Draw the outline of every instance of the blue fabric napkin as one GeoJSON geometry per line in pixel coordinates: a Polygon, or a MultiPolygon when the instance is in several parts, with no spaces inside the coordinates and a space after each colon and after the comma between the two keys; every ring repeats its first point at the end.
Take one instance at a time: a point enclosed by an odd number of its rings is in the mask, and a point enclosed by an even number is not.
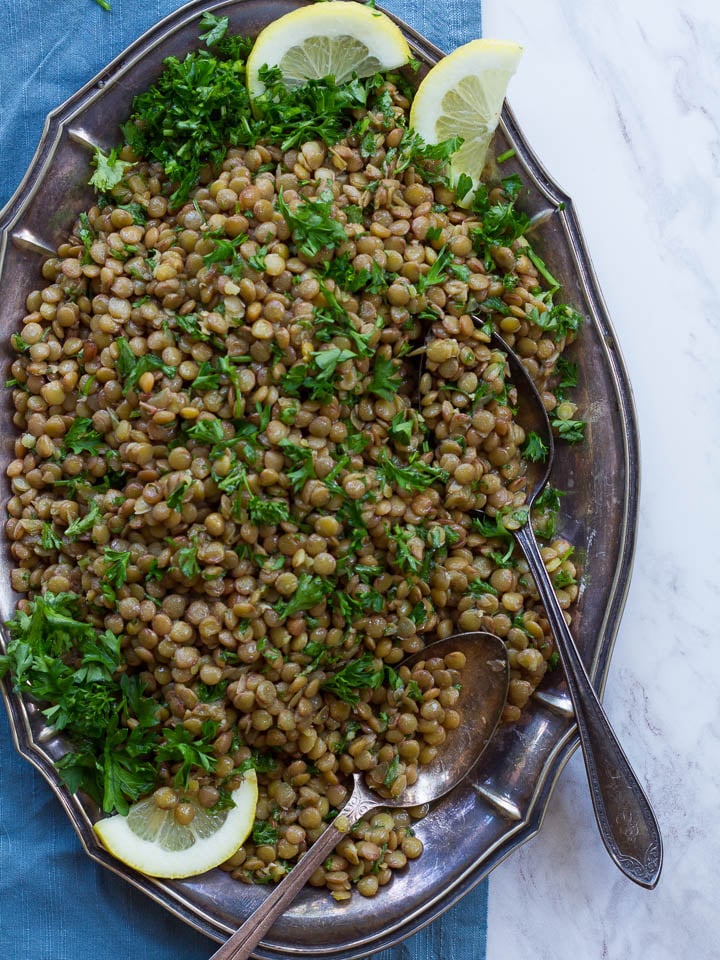
{"type": "MultiPolygon", "coordinates": [[[[64,812],[42,777],[14,751],[5,710],[0,709],[0,924],[3,960],[205,960],[215,949],[214,942],[197,933],[86,856],[64,812]]],[[[111,0],[111,12],[106,12],[93,0],[56,0],[52,3],[29,3],[25,0],[0,0],[0,207],[11,197],[31,160],[47,115],[153,24],[182,5],[178,0],[111,0]]],[[[487,883],[483,883],[439,920],[397,947],[375,954],[375,960],[485,960],[487,883]]],[[[385,0],[386,7],[447,52],[481,34],[480,0],[443,0],[385,0]]]]}

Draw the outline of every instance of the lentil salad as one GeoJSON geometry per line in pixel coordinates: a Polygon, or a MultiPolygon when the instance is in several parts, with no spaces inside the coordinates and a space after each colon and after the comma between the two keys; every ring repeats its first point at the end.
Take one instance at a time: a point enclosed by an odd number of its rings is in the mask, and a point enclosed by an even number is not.
{"type": "MultiPolygon", "coordinates": [[[[480,311],[515,345],[544,392],[548,408],[557,409],[558,358],[574,330],[548,331],[542,277],[522,234],[486,249],[482,214],[456,206],[456,192],[424,171],[387,161],[404,141],[408,91],[388,81],[376,90],[394,110],[366,110],[374,149],[355,132],[329,146],[315,139],[286,150],[270,142],[230,149],[221,165],[176,210],[167,203],[172,187],[161,167],[122,150],[123,177],[78,222],[73,235],[42,268],[46,285],[30,294],[12,373],[18,437],[8,527],[15,562],[13,586],[69,617],[117,639],[126,676],[136,676],[159,707],[162,728],[201,743],[181,791],[174,785],[181,762],[164,739],[157,800],[183,807],[182,791],[194,792],[211,809],[247,761],[257,765],[265,781],[256,834],[227,866],[242,880],[278,879],[322,828],[323,818],[344,801],[346,775],[363,768],[393,792],[441,742],[443,722],[452,712],[453,676],[408,678],[396,664],[430,638],[480,626],[507,640],[514,672],[506,719],[515,720],[552,658],[552,642],[527,571],[512,555],[506,532],[523,503],[523,456],[528,439],[512,416],[512,393],[502,358],[470,316],[480,311]],[[312,224],[324,231],[319,247],[308,234],[312,224]],[[425,371],[417,377],[417,356],[425,351],[425,371]]],[[[342,900],[354,880],[361,893],[374,893],[417,849],[406,814],[380,814],[359,829],[316,880],[342,900]]],[[[545,559],[562,576],[561,599],[569,607],[577,591],[569,543],[551,537],[545,559]]],[[[515,183],[489,189],[487,208],[513,205],[515,183]]],[[[19,607],[36,614],[37,600],[19,607]]]]}

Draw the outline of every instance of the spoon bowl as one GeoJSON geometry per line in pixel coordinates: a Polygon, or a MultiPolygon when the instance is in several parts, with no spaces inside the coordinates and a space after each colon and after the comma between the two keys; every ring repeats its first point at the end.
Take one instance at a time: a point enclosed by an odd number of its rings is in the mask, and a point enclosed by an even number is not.
{"type": "Polygon", "coordinates": [[[627,877],[650,890],[658,881],[662,864],[662,841],[658,825],[649,802],[610,724],[586,671],[573,637],[569,629],[541,554],[530,518],[530,508],[550,476],[554,454],[554,442],[550,422],[542,400],[523,362],[496,332],[491,335],[494,346],[506,355],[510,378],[517,392],[518,421],[527,433],[534,430],[548,449],[544,462],[527,462],[526,493],[527,520],[512,532],[525,557],[547,615],[574,709],[596,818],[602,839],[613,860],[627,877]]]}
{"type": "Polygon", "coordinates": [[[508,692],[509,670],[506,646],[497,636],[479,631],[455,635],[433,643],[404,661],[403,665],[412,668],[433,659],[459,652],[465,657],[459,698],[454,707],[460,718],[459,726],[451,731],[432,763],[419,767],[416,781],[395,798],[381,797],[367,786],[363,775],[355,772],[352,794],[340,813],[287,875],[273,890],[264,902],[209,960],[246,960],[275,920],[297,896],[311,875],[323,862],[353,824],[374,807],[411,807],[435,801],[457,786],[475,767],[498,725],[508,692]]]}

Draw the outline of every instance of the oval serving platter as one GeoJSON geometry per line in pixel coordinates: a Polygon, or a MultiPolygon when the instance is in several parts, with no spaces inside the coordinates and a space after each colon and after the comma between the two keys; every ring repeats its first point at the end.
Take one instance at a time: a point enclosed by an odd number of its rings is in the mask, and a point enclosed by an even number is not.
{"type": "MultiPolygon", "coordinates": [[[[495,156],[512,149],[516,154],[502,166],[502,174],[519,173],[525,185],[520,206],[532,217],[532,244],[561,283],[565,299],[588,318],[570,354],[579,364],[580,378],[576,399],[587,421],[586,441],[579,446],[558,445],[552,483],[565,492],[559,528],[577,546],[582,572],[580,596],[573,613],[573,631],[598,690],[603,687],[629,583],[635,539],[639,489],[638,439],[631,389],[570,199],[558,188],[534,156],[506,104],[492,151],[495,156]]],[[[336,907],[326,893],[307,889],[259,947],[255,956],[275,960],[291,955],[350,960],[390,946],[429,923],[482,880],[502,860],[539,830],[554,784],[578,742],[572,710],[560,671],[554,671],[538,690],[519,723],[502,727],[473,778],[441,801],[414,828],[426,847],[422,856],[371,901],[359,896],[336,907]],[[457,844],[456,824],[463,824],[463,844],[457,844]]],[[[303,4],[294,0],[193,0],[139,38],[101,73],[49,116],[36,155],[18,190],[0,215],[0,324],[5,368],[11,363],[9,338],[24,313],[24,298],[38,280],[40,265],[67,232],[79,212],[94,201],[88,184],[90,152],[97,145],[107,152],[118,140],[118,123],[128,115],[133,97],[154,82],[167,55],[181,56],[198,44],[198,18],[205,9],[230,18],[231,31],[254,36],[269,22],[303,4]]],[[[6,682],[2,689],[18,751],[45,776],[73,824],[88,855],[209,937],[222,942],[266,896],[265,888],[240,884],[219,870],[183,882],[150,879],[120,864],[100,847],[91,828],[100,812],[87,797],[69,795],[52,765],[64,752],[63,740],[45,726],[39,708],[12,692],[6,682]]],[[[0,621],[12,616],[17,598],[10,588],[11,557],[4,533],[0,553],[0,621]]],[[[390,13],[400,26],[424,72],[444,54],[390,13]]],[[[1,405],[3,496],[10,496],[4,469],[13,455],[11,405],[1,405]]]]}

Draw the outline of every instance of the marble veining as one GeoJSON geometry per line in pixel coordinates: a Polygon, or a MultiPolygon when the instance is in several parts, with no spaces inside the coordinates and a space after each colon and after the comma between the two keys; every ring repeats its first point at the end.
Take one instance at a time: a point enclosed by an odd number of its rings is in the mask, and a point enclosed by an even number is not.
{"type": "Polygon", "coordinates": [[[608,714],[653,803],[663,833],[665,862],[659,886],[649,893],[623,879],[609,859],[597,834],[581,755],[575,754],[560,778],[539,835],[493,871],[490,886],[488,960],[678,960],[717,960],[720,935],[716,881],[720,847],[717,813],[720,796],[720,661],[715,623],[720,591],[720,525],[717,520],[720,483],[720,285],[716,263],[720,228],[720,6],[711,0],[610,0],[601,4],[586,0],[484,0],[484,35],[516,39],[526,48],[508,98],[529,141],[551,174],[574,200],[632,382],[639,419],[642,456],[641,507],[634,574],[604,696],[608,714]]]}

